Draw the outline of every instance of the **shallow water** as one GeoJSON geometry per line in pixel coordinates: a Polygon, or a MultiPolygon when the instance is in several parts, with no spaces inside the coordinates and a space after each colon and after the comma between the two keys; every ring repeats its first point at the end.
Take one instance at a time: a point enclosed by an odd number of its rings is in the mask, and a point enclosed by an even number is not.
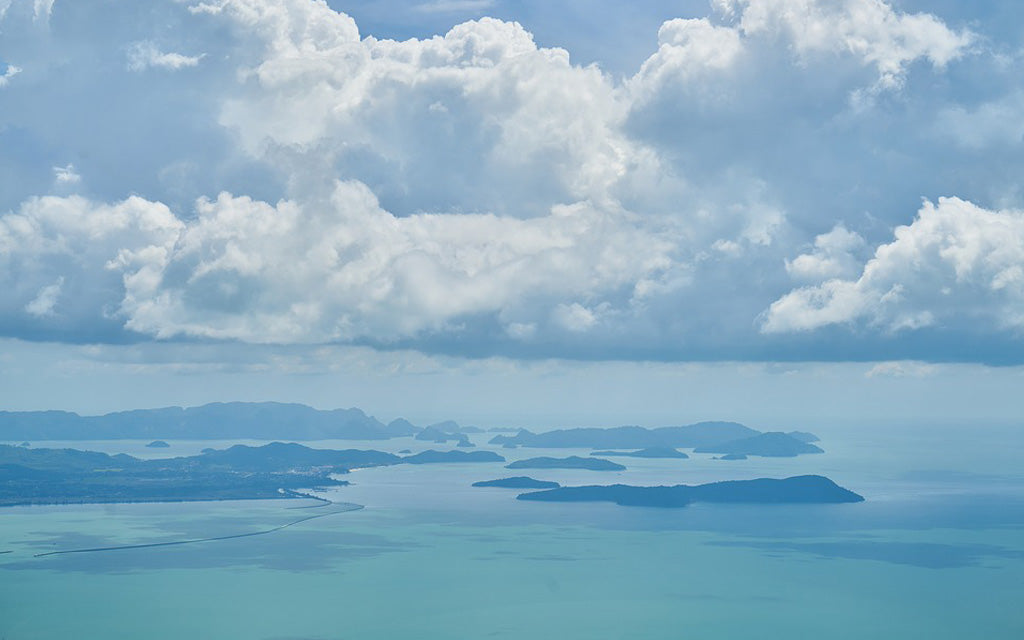
{"type": "MultiPolygon", "coordinates": [[[[303,500],[9,508],[0,513],[0,564],[0,638],[244,638],[248,639],[423,638],[910,638],[1024,638],[1024,480],[1020,464],[1023,439],[1012,430],[974,431],[923,436],[890,431],[821,433],[826,454],[787,459],[714,460],[699,454],[688,460],[619,459],[629,469],[615,473],[574,470],[534,471],[531,476],[571,484],[670,484],[819,472],[868,498],[862,504],[773,506],[699,505],[673,510],[515,501],[516,490],[469,487],[473,481],[515,475],[497,463],[390,467],[357,471],[345,477],[354,484],[324,493],[333,500],[363,504],[366,509],[317,519],[268,535],[180,546],[36,557],[54,550],[220,536],[274,527],[305,515],[303,500]]],[[[228,442],[171,442],[171,449],[145,449],[145,442],[109,441],[65,445],[151,457],[187,455],[228,442]]],[[[310,445],[384,450],[446,448],[402,438],[386,442],[317,442],[310,445]]],[[[574,450],[500,450],[508,458],[588,453],[574,450]]],[[[472,437],[481,447],[490,436],[472,437]]]]}

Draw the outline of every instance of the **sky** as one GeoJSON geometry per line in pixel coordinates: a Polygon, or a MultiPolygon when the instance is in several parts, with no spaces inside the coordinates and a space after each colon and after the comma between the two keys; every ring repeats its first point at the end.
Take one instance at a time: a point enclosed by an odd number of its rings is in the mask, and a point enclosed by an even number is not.
{"type": "Polygon", "coordinates": [[[1024,13],[1014,1],[744,0],[505,2],[498,0],[357,1],[277,0],[0,0],[0,408],[99,411],[234,399],[298,401],[325,407],[360,406],[382,417],[454,418],[492,425],[675,423],[701,419],[740,419],[756,425],[961,420],[1013,421],[1024,407],[1016,392],[1024,374],[1024,13]]]}

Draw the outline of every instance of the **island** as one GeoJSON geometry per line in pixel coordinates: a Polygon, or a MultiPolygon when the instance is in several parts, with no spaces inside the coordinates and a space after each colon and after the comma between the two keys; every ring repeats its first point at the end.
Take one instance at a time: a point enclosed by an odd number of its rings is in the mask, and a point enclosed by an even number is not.
{"type": "Polygon", "coordinates": [[[671,447],[650,447],[634,451],[616,451],[612,450],[604,451],[595,451],[590,454],[592,456],[612,456],[647,458],[669,458],[686,459],[690,456],[671,447]]]}
{"type": "Polygon", "coordinates": [[[422,430],[402,417],[386,424],[357,408],[322,410],[299,404],[268,402],[220,402],[194,407],[170,407],[124,411],[92,416],[63,411],[0,411],[0,441],[89,440],[128,439],[152,440],[156,438],[172,440],[280,439],[307,440],[341,439],[350,440],[381,440],[418,434],[422,430]]]}
{"type": "Polygon", "coordinates": [[[148,461],[153,464],[162,464],[169,468],[191,469],[195,467],[222,468],[246,472],[285,472],[294,470],[307,471],[311,470],[323,473],[345,473],[353,469],[402,464],[403,458],[390,453],[371,450],[346,449],[342,450],[316,449],[295,443],[274,442],[261,446],[235,445],[223,450],[214,450],[199,456],[148,461]]]}
{"type": "Polygon", "coordinates": [[[414,436],[416,440],[431,442],[442,444],[450,440],[459,440],[461,439],[460,435],[447,433],[431,426],[423,429],[414,436]]]}
{"type": "Polygon", "coordinates": [[[781,479],[764,478],[752,480],[719,482],[692,486],[684,485],[647,487],[624,485],[563,487],[517,495],[517,500],[553,502],[612,502],[621,506],[638,506],[672,508],[683,507],[695,503],[814,504],[856,503],[864,501],[863,497],[836,484],[825,476],[805,475],[781,479]]]}
{"type": "Polygon", "coordinates": [[[461,430],[457,423],[453,421],[448,421],[443,423],[426,427],[414,436],[416,440],[427,441],[437,444],[445,444],[450,441],[456,441],[458,447],[471,448],[475,446],[461,430]],[[455,429],[455,431],[448,430],[455,429]]]}
{"type": "Polygon", "coordinates": [[[430,451],[404,457],[381,451],[348,449],[344,450],[314,449],[295,443],[274,442],[258,447],[236,445],[222,450],[208,449],[201,455],[145,460],[124,454],[109,455],[104,453],[71,449],[28,448],[0,445],[0,506],[27,504],[181,501],[242,499],[275,499],[295,497],[300,489],[342,486],[348,482],[332,477],[354,469],[402,464],[420,464],[454,462],[505,462],[504,458],[490,451],[430,451]]]}
{"type": "Polygon", "coordinates": [[[526,476],[519,476],[486,481],[480,481],[472,484],[473,487],[493,487],[523,489],[548,489],[561,487],[559,483],[552,481],[537,480],[526,476]]]}
{"type": "Polygon", "coordinates": [[[160,440],[155,440],[145,445],[148,448],[168,448],[171,446],[167,442],[160,440]]]}
{"type": "Polygon", "coordinates": [[[697,447],[694,452],[701,453],[740,454],[749,456],[778,457],[792,457],[802,454],[823,453],[823,450],[815,445],[799,440],[785,433],[779,432],[768,432],[751,437],[712,445],[697,447]]]}
{"type": "Polygon", "coordinates": [[[276,456],[276,448],[264,451],[266,458],[256,455],[236,459],[233,455],[217,456],[210,454],[180,458],[143,460],[123,454],[114,455],[70,449],[29,449],[0,445],[0,506],[37,504],[184,501],[243,499],[271,499],[294,498],[297,490],[347,485],[345,481],[332,478],[331,473],[347,471],[350,466],[343,456],[335,457],[329,465],[319,466],[305,460],[286,461],[276,456]]]}
{"type": "Polygon", "coordinates": [[[583,469],[597,471],[621,471],[627,469],[623,465],[599,458],[585,458],[577,456],[572,456],[564,458],[542,457],[531,458],[517,461],[505,466],[510,469],[583,469]]]}
{"type": "MultiPolygon", "coordinates": [[[[589,448],[602,455],[630,455],[617,450],[629,449],[642,451],[650,449],[665,451],[670,449],[691,448],[698,452],[721,453],[739,453],[764,456],[792,456],[810,453],[822,453],[821,449],[811,443],[819,439],[809,432],[761,432],[735,422],[702,422],[690,425],[665,427],[651,429],[635,426],[625,426],[607,429],[597,428],[560,429],[539,433],[523,429],[512,436],[498,435],[489,440],[492,445],[538,448],[589,448]]],[[[663,457],[639,455],[636,457],[663,457]]]]}
{"type": "Polygon", "coordinates": [[[691,448],[731,441],[758,435],[758,431],[735,422],[702,422],[690,425],[663,427],[651,429],[638,426],[624,426],[613,428],[585,428],[561,429],[538,433],[523,429],[517,432],[514,436],[498,435],[490,440],[490,444],[503,445],[508,443],[531,448],[562,448],[617,449],[641,449],[651,447],[691,448]]]}
{"type": "Polygon", "coordinates": [[[421,429],[417,427],[407,420],[403,418],[397,418],[386,425],[385,431],[395,437],[410,436],[414,435],[420,431],[421,429]]]}
{"type": "Polygon", "coordinates": [[[505,462],[505,458],[491,451],[461,451],[457,450],[443,451],[428,450],[423,452],[401,458],[402,462],[409,464],[450,463],[489,462],[505,462]]]}

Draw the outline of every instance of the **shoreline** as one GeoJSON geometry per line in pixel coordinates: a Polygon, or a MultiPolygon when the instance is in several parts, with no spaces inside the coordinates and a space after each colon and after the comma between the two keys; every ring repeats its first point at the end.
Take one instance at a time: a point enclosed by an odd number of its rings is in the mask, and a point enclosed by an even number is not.
{"type": "MultiPolygon", "coordinates": [[[[190,498],[144,499],[126,499],[113,498],[109,499],[53,500],[30,500],[14,502],[0,502],[0,509],[18,507],[47,506],[71,506],[117,504],[163,504],[198,502],[227,502],[257,500],[296,500],[305,499],[324,500],[320,498],[300,494],[295,496],[290,495],[268,496],[270,495],[226,497],[190,498]]],[[[309,508],[327,506],[323,504],[319,504],[308,507],[291,507],[294,508],[309,508]]]]}
{"type": "Polygon", "coordinates": [[[30,499],[14,502],[0,501],[0,509],[16,507],[47,506],[98,505],[105,504],[148,504],[200,502],[224,502],[258,500],[314,500],[320,504],[288,508],[293,509],[320,508],[334,503],[328,499],[309,493],[283,488],[279,488],[276,494],[246,495],[234,497],[203,497],[157,498],[143,498],[139,499],[123,498],[70,499],[38,500],[30,499]]]}

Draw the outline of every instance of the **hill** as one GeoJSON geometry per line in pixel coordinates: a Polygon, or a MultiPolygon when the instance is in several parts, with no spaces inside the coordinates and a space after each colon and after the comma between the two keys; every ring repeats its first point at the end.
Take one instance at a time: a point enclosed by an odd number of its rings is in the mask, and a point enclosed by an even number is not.
{"type": "Polygon", "coordinates": [[[521,494],[516,498],[520,500],[558,502],[579,502],[608,501],[622,506],[683,507],[695,502],[776,504],[791,503],[842,503],[863,502],[863,497],[838,485],[823,476],[808,475],[779,479],[763,479],[719,482],[694,486],[684,485],[645,487],[622,485],[566,487],[521,494]]]}

